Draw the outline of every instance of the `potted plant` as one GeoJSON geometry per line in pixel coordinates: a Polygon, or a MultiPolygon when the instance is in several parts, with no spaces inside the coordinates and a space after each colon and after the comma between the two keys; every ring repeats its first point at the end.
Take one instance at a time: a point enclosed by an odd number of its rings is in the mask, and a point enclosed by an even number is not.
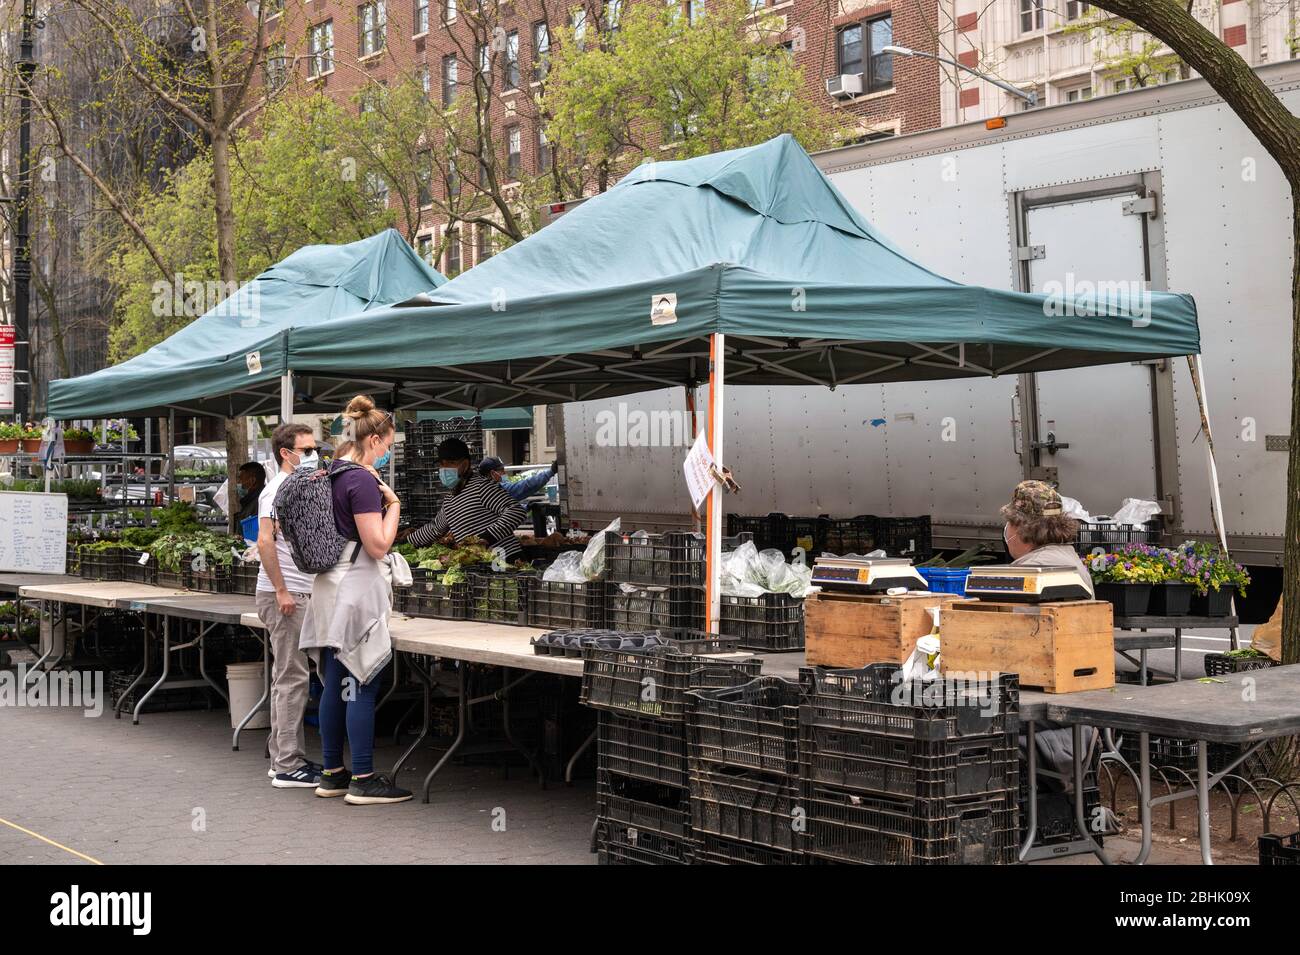
{"type": "Polygon", "coordinates": [[[1167,579],[1168,572],[1162,561],[1145,554],[1124,555],[1113,553],[1094,556],[1089,564],[1097,599],[1112,602],[1115,617],[1143,616],[1149,612],[1152,586],[1167,579]]]}
{"type": "Polygon", "coordinates": [[[7,422],[0,424],[0,454],[14,454],[18,452],[20,440],[23,432],[23,427],[17,423],[7,422]]]}
{"type": "Polygon", "coordinates": [[[20,435],[20,444],[22,449],[25,453],[34,454],[38,452],[42,443],[43,431],[40,426],[28,424],[23,426],[20,435]]]}
{"type": "Polygon", "coordinates": [[[138,439],[138,433],[129,423],[124,421],[108,421],[108,444],[127,445],[138,439]]]}
{"type": "Polygon", "coordinates": [[[1189,559],[1179,551],[1156,547],[1149,544],[1130,544],[1119,549],[1116,553],[1128,559],[1139,558],[1163,572],[1163,579],[1152,583],[1151,597],[1147,613],[1153,616],[1185,616],[1189,611],[1195,587],[1186,578],[1190,571],[1189,559]]]}
{"type": "Polygon", "coordinates": [[[1187,559],[1188,572],[1184,579],[1194,587],[1190,613],[1194,616],[1211,617],[1223,617],[1230,614],[1234,595],[1239,592],[1243,597],[1250,582],[1250,576],[1243,566],[1236,563],[1218,547],[1200,542],[1188,542],[1178,549],[1187,559]]]}
{"type": "Polygon", "coordinates": [[[93,434],[87,429],[72,427],[63,428],[65,454],[89,454],[93,452],[95,442],[93,434]]]}

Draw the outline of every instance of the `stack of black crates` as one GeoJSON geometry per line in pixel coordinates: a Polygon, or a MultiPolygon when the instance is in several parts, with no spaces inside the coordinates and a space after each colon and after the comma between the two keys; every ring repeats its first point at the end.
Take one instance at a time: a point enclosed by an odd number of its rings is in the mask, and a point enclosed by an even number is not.
{"type": "Polygon", "coordinates": [[[788,559],[796,548],[802,550],[809,561],[822,553],[864,555],[878,549],[883,550],[890,556],[904,556],[919,560],[929,558],[933,552],[931,518],[927,515],[912,517],[882,517],[874,515],[860,515],[848,518],[832,518],[828,516],[800,517],[774,512],[764,516],[727,515],[727,534],[752,533],[758,549],[774,548],[780,550],[788,559]]]}
{"type": "Polygon", "coordinates": [[[457,416],[443,421],[426,420],[407,423],[404,428],[404,441],[398,446],[400,458],[396,464],[396,479],[400,482],[394,489],[402,502],[403,520],[416,527],[432,521],[448,492],[438,480],[437,446],[444,440],[457,437],[467,445],[473,463],[477,464],[484,455],[482,422],[480,416],[464,417],[457,416]]]}
{"type": "Polygon", "coordinates": [[[688,720],[689,799],[691,814],[691,856],[693,864],[734,864],[787,865],[801,863],[799,791],[799,716],[803,693],[800,685],[770,675],[736,687],[692,692],[688,720]]]}
{"type": "Polygon", "coordinates": [[[930,683],[898,683],[898,665],[883,663],[856,670],[803,670],[810,701],[800,711],[800,807],[806,815],[803,847],[807,863],[946,865],[1016,863],[1019,846],[1018,799],[1018,680],[1013,674],[994,674],[989,681],[967,685],[947,677],[930,683]]]}
{"type": "Polygon", "coordinates": [[[598,746],[598,813],[596,847],[600,864],[688,864],[692,838],[686,734],[687,691],[745,684],[758,675],[761,661],[738,657],[711,658],[702,655],[737,651],[736,642],[703,635],[678,635],[666,647],[653,638],[629,635],[621,649],[589,648],[585,650],[581,702],[599,711],[598,746]]]}
{"type": "Polygon", "coordinates": [[[628,535],[606,531],[605,558],[607,589],[607,624],[612,630],[641,631],[664,628],[706,630],[705,581],[705,537],[690,531],[648,535],[628,535]]]}

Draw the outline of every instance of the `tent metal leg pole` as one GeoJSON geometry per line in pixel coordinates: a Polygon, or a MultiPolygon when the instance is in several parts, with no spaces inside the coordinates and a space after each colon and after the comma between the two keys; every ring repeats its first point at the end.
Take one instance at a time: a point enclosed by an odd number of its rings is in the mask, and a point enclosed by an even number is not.
{"type": "MultiPolygon", "coordinates": [[[[722,518],[722,486],[715,482],[711,488],[708,499],[707,544],[707,630],[715,634],[719,632],[722,518]]],[[[710,374],[708,420],[709,424],[709,445],[716,467],[720,469],[724,463],[725,355],[725,333],[713,333],[710,340],[710,374]]]]}
{"type": "Polygon", "coordinates": [[[282,424],[291,421],[293,414],[293,373],[289,369],[280,378],[280,420],[282,424]]]}
{"type": "MultiPolygon", "coordinates": [[[[1206,438],[1206,446],[1213,514],[1213,521],[1219,540],[1225,554],[1229,553],[1224,515],[1208,406],[1208,395],[1206,390],[1202,356],[1199,354],[1188,357],[1189,368],[1193,379],[1194,391],[1197,398],[1202,428],[1206,438]]],[[[1238,628],[1234,626],[1230,631],[1231,649],[1237,649],[1239,645],[1239,635],[1238,628]]],[[[1234,617],[1237,612],[1234,595],[1230,612],[1234,617]]]]}

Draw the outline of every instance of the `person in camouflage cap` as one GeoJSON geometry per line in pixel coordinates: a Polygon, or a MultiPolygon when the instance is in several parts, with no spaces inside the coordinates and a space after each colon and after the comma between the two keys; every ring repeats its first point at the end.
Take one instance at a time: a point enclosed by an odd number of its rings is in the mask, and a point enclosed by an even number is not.
{"type": "Polygon", "coordinates": [[[1068,566],[1076,568],[1088,588],[1092,591],[1091,576],[1072,546],[1078,537],[1079,521],[1065,515],[1062,500],[1058,492],[1046,482],[1027,480],[1017,485],[1009,503],[1001,508],[1001,515],[1006,522],[1004,540],[1014,565],[1033,566],[1068,566]]]}

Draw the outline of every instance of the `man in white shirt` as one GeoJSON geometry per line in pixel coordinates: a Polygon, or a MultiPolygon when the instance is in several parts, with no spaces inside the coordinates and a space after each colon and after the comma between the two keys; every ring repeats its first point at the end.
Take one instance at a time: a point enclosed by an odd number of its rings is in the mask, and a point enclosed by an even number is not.
{"type": "Polygon", "coordinates": [[[273,661],[270,703],[271,729],[269,744],[272,784],[275,788],[314,788],[319,784],[322,766],[306,759],[303,720],[309,694],[309,673],[307,656],[299,649],[299,637],[312,588],[313,576],[296,568],[290,548],[275,519],[274,499],[285,478],[298,467],[315,468],[318,461],[318,449],[310,426],[288,422],[277,427],[272,436],[272,452],[280,468],[267,483],[258,500],[259,527],[257,545],[261,563],[255,594],[257,613],[268,632],[273,661]]]}

